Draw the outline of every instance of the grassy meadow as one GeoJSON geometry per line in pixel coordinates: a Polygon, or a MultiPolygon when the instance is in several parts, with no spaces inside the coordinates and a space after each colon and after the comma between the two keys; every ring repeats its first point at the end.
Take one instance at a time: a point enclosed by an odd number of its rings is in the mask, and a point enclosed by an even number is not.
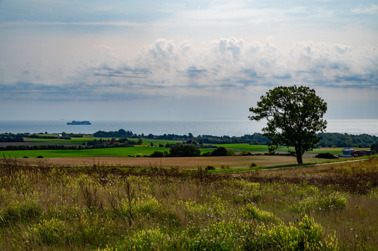
{"type": "Polygon", "coordinates": [[[0,165],[0,250],[7,250],[198,250],[376,250],[378,246],[378,218],[376,212],[378,205],[378,159],[372,158],[364,161],[265,171],[255,171],[232,174],[211,174],[202,169],[195,171],[183,171],[176,168],[167,169],[157,168],[141,171],[130,168],[98,166],[80,167],[52,167],[42,162],[37,166],[30,166],[13,159],[3,159],[0,165]]]}

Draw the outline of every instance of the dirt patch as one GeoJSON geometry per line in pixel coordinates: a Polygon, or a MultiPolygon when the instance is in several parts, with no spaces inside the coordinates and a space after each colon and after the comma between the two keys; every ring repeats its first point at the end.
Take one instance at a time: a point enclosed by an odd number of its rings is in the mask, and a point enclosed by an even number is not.
{"type": "MultiPolygon", "coordinates": [[[[296,158],[289,156],[223,156],[221,157],[190,157],[168,158],[148,158],[144,157],[140,158],[105,157],[87,157],[65,158],[26,159],[19,159],[22,161],[33,163],[43,162],[47,164],[57,165],[78,166],[90,166],[94,165],[113,166],[151,167],[176,167],[188,169],[196,169],[200,167],[204,168],[208,166],[212,166],[216,168],[245,168],[250,167],[253,162],[260,167],[291,164],[296,164],[296,158]]],[[[304,157],[304,162],[310,162],[312,158],[310,157],[304,157]]]]}

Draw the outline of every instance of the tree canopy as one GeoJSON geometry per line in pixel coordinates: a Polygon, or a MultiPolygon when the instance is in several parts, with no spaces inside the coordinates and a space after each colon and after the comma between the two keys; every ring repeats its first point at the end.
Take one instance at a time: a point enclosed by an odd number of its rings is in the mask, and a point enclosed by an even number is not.
{"type": "Polygon", "coordinates": [[[313,149],[314,145],[319,142],[320,138],[315,133],[322,132],[326,129],[327,122],[322,118],[327,109],[327,103],[321,98],[317,96],[315,90],[308,87],[302,86],[293,86],[285,87],[281,86],[268,91],[265,96],[261,96],[261,100],[257,102],[257,106],[248,109],[254,114],[248,119],[258,121],[262,119],[267,119],[267,127],[262,129],[264,136],[271,140],[272,144],[279,145],[291,146],[295,148],[294,154],[297,158],[298,165],[303,163],[302,156],[304,152],[313,149]]]}

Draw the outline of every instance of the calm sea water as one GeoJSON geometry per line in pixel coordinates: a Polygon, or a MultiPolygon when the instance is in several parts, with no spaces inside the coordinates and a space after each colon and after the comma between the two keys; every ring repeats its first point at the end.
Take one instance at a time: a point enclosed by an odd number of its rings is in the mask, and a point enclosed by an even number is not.
{"type": "MultiPolygon", "coordinates": [[[[172,134],[186,135],[191,132],[194,136],[203,135],[210,135],[221,136],[225,135],[232,136],[242,136],[246,134],[252,134],[256,132],[261,132],[261,129],[265,126],[265,122],[253,122],[248,120],[238,121],[190,121],[188,122],[182,121],[167,122],[159,121],[91,121],[93,125],[66,125],[67,121],[60,120],[52,121],[0,121],[0,133],[4,133],[8,132],[13,133],[42,133],[46,132],[51,133],[59,133],[63,132],[72,133],[93,133],[100,130],[107,131],[115,131],[121,129],[129,130],[134,133],[147,135],[151,133],[155,135],[172,134]]],[[[342,119],[338,120],[328,120],[327,132],[335,132],[353,134],[366,134],[378,136],[378,119],[359,119],[351,120],[342,119]]]]}

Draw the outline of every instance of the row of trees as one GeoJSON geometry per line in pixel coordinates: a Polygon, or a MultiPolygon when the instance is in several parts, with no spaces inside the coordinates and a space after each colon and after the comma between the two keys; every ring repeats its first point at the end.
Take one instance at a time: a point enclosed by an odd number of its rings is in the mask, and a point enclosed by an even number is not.
{"type": "Polygon", "coordinates": [[[79,145],[78,146],[72,145],[7,145],[9,146],[0,147],[0,151],[19,150],[76,150],[87,149],[87,147],[79,145]]]}
{"type": "Polygon", "coordinates": [[[118,131],[108,131],[110,132],[102,131],[98,131],[92,135],[96,137],[114,138],[128,138],[137,137],[137,135],[134,135],[131,131],[127,131],[123,129],[119,129],[118,131]]]}
{"type": "Polygon", "coordinates": [[[123,138],[115,139],[117,138],[113,138],[109,140],[105,139],[95,139],[92,141],[88,141],[83,143],[83,145],[88,146],[97,146],[97,148],[106,147],[112,147],[112,146],[116,147],[120,147],[120,146],[124,147],[128,147],[136,145],[140,145],[142,144],[142,140],[140,137],[137,141],[133,140],[129,140],[128,138],[123,138]]]}
{"type": "Polygon", "coordinates": [[[2,133],[4,134],[0,134],[0,142],[22,142],[24,141],[23,137],[24,138],[26,134],[18,134],[6,133],[2,133]]]}

